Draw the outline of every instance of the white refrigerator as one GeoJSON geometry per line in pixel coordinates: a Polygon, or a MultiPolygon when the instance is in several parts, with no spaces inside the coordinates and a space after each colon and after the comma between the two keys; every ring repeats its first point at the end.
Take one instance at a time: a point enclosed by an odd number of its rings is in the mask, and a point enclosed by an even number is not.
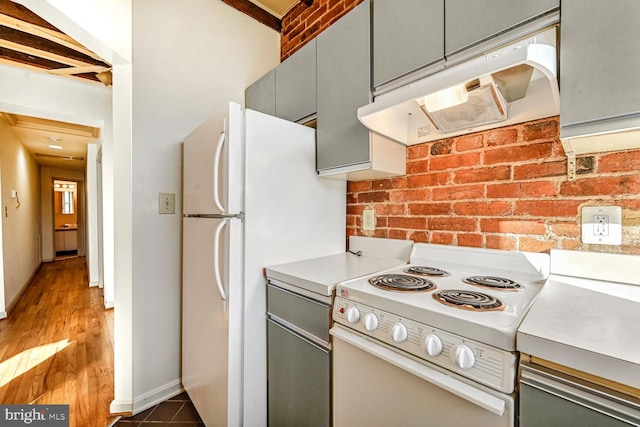
{"type": "Polygon", "coordinates": [[[345,252],[346,182],[317,178],[315,158],[315,130],[310,128],[247,109],[230,102],[223,111],[207,120],[184,139],[183,202],[183,255],[182,382],[206,426],[265,426],[267,422],[266,325],[266,281],[263,271],[266,266],[345,252]]]}

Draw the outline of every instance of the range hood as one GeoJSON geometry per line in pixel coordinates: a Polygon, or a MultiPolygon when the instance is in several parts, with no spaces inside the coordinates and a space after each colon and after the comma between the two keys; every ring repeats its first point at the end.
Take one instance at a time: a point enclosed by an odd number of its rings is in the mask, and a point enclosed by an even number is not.
{"type": "Polygon", "coordinates": [[[358,118],[370,130],[407,145],[411,145],[493,128],[515,124],[559,114],[559,93],[557,77],[556,31],[554,27],[465,62],[450,66],[445,63],[445,69],[422,79],[376,97],[374,103],[358,108],[358,118]]]}

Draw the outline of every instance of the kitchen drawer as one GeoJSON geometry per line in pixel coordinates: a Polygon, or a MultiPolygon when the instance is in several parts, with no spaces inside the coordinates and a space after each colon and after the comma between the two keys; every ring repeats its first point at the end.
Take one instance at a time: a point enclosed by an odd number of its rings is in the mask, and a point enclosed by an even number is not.
{"type": "Polygon", "coordinates": [[[268,283],[267,290],[267,311],[271,314],[276,316],[300,328],[325,341],[329,341],[329,332],[331,317],[331,306],[281,288],[268,283]]]}

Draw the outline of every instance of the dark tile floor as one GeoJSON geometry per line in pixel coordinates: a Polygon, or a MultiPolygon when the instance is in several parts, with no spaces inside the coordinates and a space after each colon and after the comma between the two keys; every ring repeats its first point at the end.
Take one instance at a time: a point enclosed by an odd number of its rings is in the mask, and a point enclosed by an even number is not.
{"type": "Polygon", "coordinates": [[[203,427],[204,424],[195,409],[186,392],[161,403],[134,416],[126,418],[121,418],[113,427],[160,427],[164,426],[177,427],[203,427]]]}

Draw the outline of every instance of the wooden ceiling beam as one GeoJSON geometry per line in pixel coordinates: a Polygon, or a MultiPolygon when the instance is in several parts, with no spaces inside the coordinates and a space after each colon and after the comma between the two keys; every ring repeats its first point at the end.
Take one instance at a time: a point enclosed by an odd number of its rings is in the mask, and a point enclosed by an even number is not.
{"type": "Polygon", "coordinates": [[[248,0],[222,0],[223,2],[240,11],[255,19],[261,23],[281,33],[282,25],[282,21],[248,0]]]}
{"type": "Polygon", "coordinates": [[[0,13],[5,15],[27,23],[32,24],[55,31],[60,32],[57,28],[31,11],[27,8],[10,0],[0,0],[0,13]]]}
{"type": "MultiPolygon", "coordinates": [[[[0,47],[0,63],[12,66],[17,66],[31,70],[38,71],[46,71],[52,69],[64,68],[66,64],[61,64],[32,56],[22,53],[0,47]]],[[[100,81],[93,74],[79,74],[74,76],[98,82],[100,81]]]]}

